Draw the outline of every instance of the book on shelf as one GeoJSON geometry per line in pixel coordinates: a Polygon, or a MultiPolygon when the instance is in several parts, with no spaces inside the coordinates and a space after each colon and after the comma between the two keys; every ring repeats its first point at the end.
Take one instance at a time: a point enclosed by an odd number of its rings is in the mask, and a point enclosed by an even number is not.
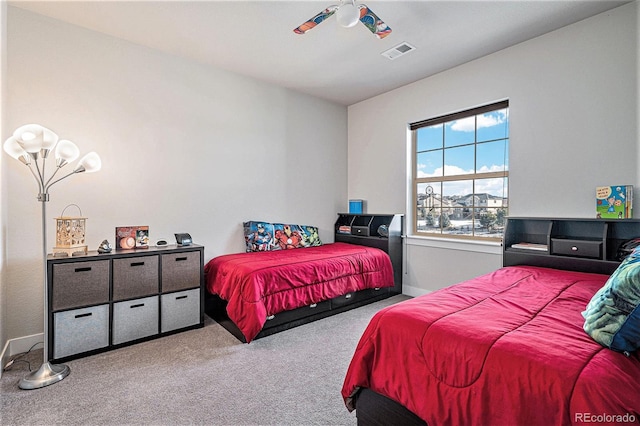
{"type": "Polygon", "coordinates": [[[632,211],[633,207],[633,185],[615,185],[611,186],[606,186],[596,187],[596,217],[608,219],[627,219],[633,217],[632,211]]]}
{"type": "Polygon", "coordinates": [[[520,243],[513,244],[512,243],[511,248],[520,249],[530,250],[541,251],[547,251],[549,247],[545,244],[539,244],[526,242],[522,242],[520,243]]]}
{"type": "Polygon", "coordinates": [[[351,234],[351,226],[345,225],[340,225],[337,232],[341,234],[351,234]]]}

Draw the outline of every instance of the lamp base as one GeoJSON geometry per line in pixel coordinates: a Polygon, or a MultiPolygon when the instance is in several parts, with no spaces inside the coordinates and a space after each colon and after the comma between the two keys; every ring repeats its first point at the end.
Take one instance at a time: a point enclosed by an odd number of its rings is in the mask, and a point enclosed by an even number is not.
{"type": "Polygon", "coordinates": [[[28,390],[40,388],[56,383],[64,379],[70,373],[70,369],[67,365],[61,364],[52,364],[48,362],[44,362],[37,371],[28,374],[19,382],[19,386],[21,389],[28,390]]]}

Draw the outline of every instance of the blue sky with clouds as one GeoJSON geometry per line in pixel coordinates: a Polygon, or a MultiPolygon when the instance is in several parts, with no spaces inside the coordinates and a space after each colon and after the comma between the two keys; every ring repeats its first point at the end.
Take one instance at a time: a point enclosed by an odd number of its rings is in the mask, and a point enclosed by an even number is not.
{"type": "MultiPolygon", "coordinates": [[[[503,109],[437,125],[417,129],[417,177],[435,177],[508,170],[508,132],[509,126],[508,109],[503,109]],[[477,151],[474,156],[474,140],[477,134],[477,151]]],[[[506,179],[484,179],[476,180],[476,193],[488,193],[498,196],[506,196],[506,179]]],[[[432,184],[436,193],[444,195],[464,195],[472,192],[472,181],[462,181],[460,182],[446,182],[442,188],[432,184]]],[[[426,184],[420,184],[418,188],[419,193],[426,188],[426,184]]]]}

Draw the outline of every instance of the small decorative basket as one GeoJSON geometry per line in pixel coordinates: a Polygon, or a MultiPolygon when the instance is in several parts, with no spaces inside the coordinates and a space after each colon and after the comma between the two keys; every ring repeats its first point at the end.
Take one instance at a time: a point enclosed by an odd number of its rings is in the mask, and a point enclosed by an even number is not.
{"type": "Polygon", "coordinates": [[[56,222],[56,245],[53,249],[54,256],[65,256],[82,255],[87,254],[87,245],[85,244],[86,224],[86,217],[82,217],[82,213],[79,207],[75,204],[70,204],[62,210],[61,217],[55,218],[56,222]],[[78,210],[81,216],[64,216],[65,210],[74,205],[78,210]]]}

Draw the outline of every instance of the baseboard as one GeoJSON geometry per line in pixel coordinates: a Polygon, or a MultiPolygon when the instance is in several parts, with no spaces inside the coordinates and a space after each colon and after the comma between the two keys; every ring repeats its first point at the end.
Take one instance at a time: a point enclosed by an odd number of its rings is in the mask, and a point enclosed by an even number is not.
{"type": "MultiPolygon", "coordinates": [[[[13,339],[7,341],[0,356],[0,364],[3,368],[0,368],[0,378],[5,366],[10,360],[12,356],[22,353],[27,351],[39,343],[44,343],[44,337],[43,333],[36,334],[13,339]]],[[[34,349],[38,349],[37,345],[34,349]]]]}
{"type": "Polygon", "coordinates": [[[3,371],[4,371],[4,366],[9,362],[10,358],[9,349],[10,343],[11,342],[7,341],[1,353],[0,354],[0,368],[0,379],[1,379],[3,371]]]}
{"type": "Polygon", "coordinates": [[[402,294],[404,294],[412,297],[416,297],[424,295],[429,293],[432,291],[421,288],[410,286],[403,284],[403,289],[402,294]]]}

